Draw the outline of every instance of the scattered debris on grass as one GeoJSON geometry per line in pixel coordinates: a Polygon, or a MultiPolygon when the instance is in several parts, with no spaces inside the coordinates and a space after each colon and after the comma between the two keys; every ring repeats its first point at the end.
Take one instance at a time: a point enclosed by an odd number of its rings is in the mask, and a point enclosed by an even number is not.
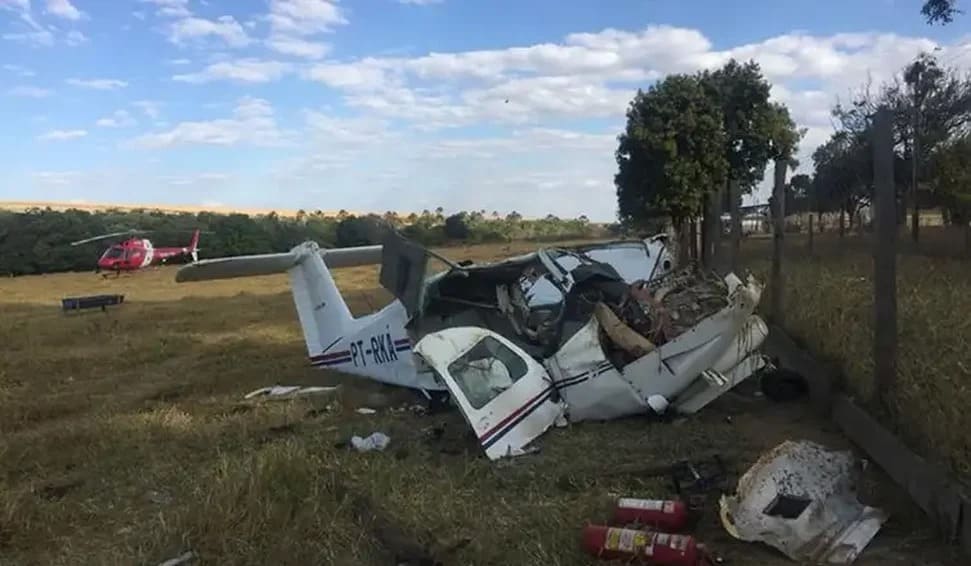
{"type": "Polygon", "coordinates": [[[51,501],[55,501],[63,498],[71,491],[81,486],[83,482],[79,480],[73,480],[69,481],[50,484],[42,487],[38,490],[38,494],[45,499],[51,501]]]}
{"type": "Polygon", "coordinates": [[[275,386],[266,387],[255,390],[245,395],[243,399],[255,399],[253,398],[284,400],[302,396],[332,393],[340,389],[340,386],[324,387],[288,386],[273,385],[275,386]]]}
{"type": "Polygon", "coordinates": [[[378,412],[376,410],[366,407],[362,407],[355,410],[356,413],[363,415],[370,415],[375,414],[378,412]]]}
{"type": "Polygon", "coordinates": [[[358,436],[353,436],[350,441],[353,447],[360,452],[378,451],[382,451],[390,444],[390,437],[381,432],[376,432],[365,438],[358,436]]]}
{"type": "Polygon", "coordinates": [[[849,451],[830,451],[818,444],[807,441],[786,441],[763,455],[739,480],[736,495],[721,497],[720,513],[723,526],[734,537],[741,540],[762,542],[776,548],[795,561],[817,561],[838,564],[851,564],[877,533],[888,517],[884,511],[861,504],[854,495],[854,459],[849,451]]]}
{"type": "Polygon", "coordinates": [[[159,564],[158,566],[180,566],[184,564],[188,564],[189,562],[193,561],[196,556],[194,552],[188,551],[177,557],[167,560],[159,564]]]}

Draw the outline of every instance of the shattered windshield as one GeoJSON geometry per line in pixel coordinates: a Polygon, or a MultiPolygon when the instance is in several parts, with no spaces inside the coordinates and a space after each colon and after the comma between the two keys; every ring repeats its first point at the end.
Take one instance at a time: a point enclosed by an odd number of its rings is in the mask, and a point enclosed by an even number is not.
{"type": "Polygon", "coordinates": [[[586,255],[595,261],[610,264],[626,282],[632,282],[640,280],[649,280],[654,266],[650,258],[647,247],[639,244],[629,245],[618,245],[586,250],[586,255]]]}
{"type": "Polygon", "coordinates": [[[494,338],[487,335],[461,357],[452,362],[448,367],[448,372],[457,383],[473,408],[480,409],[528,373],[528,368],[524,360],[509,348],[494,338]]]}

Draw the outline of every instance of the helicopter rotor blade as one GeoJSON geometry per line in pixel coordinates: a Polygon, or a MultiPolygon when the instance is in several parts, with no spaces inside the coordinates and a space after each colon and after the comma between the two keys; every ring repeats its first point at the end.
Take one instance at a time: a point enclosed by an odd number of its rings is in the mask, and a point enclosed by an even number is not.
{"type": "Polygon", "coordinates": [[[87,243],[116,237],[124,235],[131,235],[141,233],[146,233],[151,231],[133,229],[131,230],[122,231],[101,235],[90,238],[84,239],[70,243],[71,246],[75,246],[87,243]]]}

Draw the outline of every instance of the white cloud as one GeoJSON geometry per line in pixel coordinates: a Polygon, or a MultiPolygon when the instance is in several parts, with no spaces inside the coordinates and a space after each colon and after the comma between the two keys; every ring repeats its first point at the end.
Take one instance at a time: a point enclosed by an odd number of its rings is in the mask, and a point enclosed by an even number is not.
{"type": "Polygon", "coordinates": [[[49,131],[39,136],[38,139],[44,141],[61,141],[77,139],[86,136],[88,132],[82,129],[75,129],[73,130],[55,130],[49,131]]]}
{"type": "Polygon", "coordinates": [[[378,89],[387,86],[391,80],[387,66],[383,61],[369,58],[353,63],[344,64],[340,63],[325,63],[312,66],[304,75],[308,79],[326,84],[331,87],[353,91],[378,89]]]}
{"type": "Polygon", "coordinates": [[[267,39],[266,43],[269,48],[281,54],[290,55],[311,59],[321,59],[329,52],[330,48],[326,43],[309,41],[301,38],[286,36],[280,36],[267,39]]]}
{"type": "Polygon", "coordinates": [[[178,66],[187,65],[192,63],[191,59],[181,58],[176,59],[171,59],[167,61],[168,64],[178,66]]]}
{"type": "Polygon", "coordinates": [[[69,0],[47,0],[46,7],[46,13],[62,18],[75,21],[79,20],[82,16],[82,12],[77,9],[69,0]]]}
{"type": "Polygon", "coordinates": [[[225,80],[246,83],[263,83],[273,81],[278,79],[291,69],[291,65],[285,62],[250,59],[241,59],[239,60],[215,63],[208,66],[200,72],[187,74],[181,74],[173,76],[173,80],[182,82],[195,83],[202,83],[219,80],[225,80]]]}
{"type": "Polygon", "coordinates": [[[97,79],[86,79],[72,78],[66,80],[66,83],[77,87],[98,90],[113,90],[123,88],[129,85],[127,82],[122,80],[101,78],[97,79]]]}
{"type": "Polygon", "coordinates": [[[149,100],[140,100],[132,103],[133,106],[139,109],[150,119],[157,119],[160,113],[159,109],[160,105],[158,102],[149,100]]]}
{"type": "Polygon", "coordinates": [[[22,77],[32,77],[37,74],[32,70],[22,66],[13,64],[4,64],[3,67],[4,70],[18,75],[22,77]]]}
{"type": "Polygon", "coordinates": [[[436,4],[444,2],[444,0],[397,0],[399,3],[409,5],[427,5],[436,4]]]}
{"type": "Polygon", "coordinates": [[[157,14],[161,16],[176,17],[182,17],[189,16],[191,13],[188,8],[188,0],[140,0],[144,3],[154,4],[157,8],[157,14]]]}
{"type": "Polygon", "coordinates": [[[186,145],[202,145],[231,146],[239,144],[258,146],[279,146],[286,143],[286,134],[278,128],[272,107],[268,101],[259,98],[245,97],[238,101],[232,117],[223,119],[204,121],[181,122],[169,131],[145,134],[130,141],[133,146],[148,149],[158,149],[186,145]]]}
{"type": "Polygon", "coordinates": [[[7,93],[12,96],[35,98],[46,98],[52,94],[52,90],[31,86],[17,86],[9,89],[7,93]]]}
{"type": "Polygon", "coordinates": [[[226,15],[212,20],[191,16],[176,20],[171,24],[168,37],[169,41],[177,45],[184,45],[199,40],[214,37],[219,39],[228,46],[236,48],[243,47],[250,43],[250,39],[244,29],[234,17],[226,15]]]}
{"type": "Polygon", "coordinates": [[[48,47],[54,45],[54,35],[50,32],[46,30],[38,30],[40,31],[6,33],[2,35],[3,39],[16,42],[21,43],[35,47],[48,47]]]}
{"type": "Polygon", "coordinates": [[[336,1],[326,0],[269,0],[269,13],[267,17],[273,33],[283,35],[310,35],[331,31],[334,27],[348,23],[336,1]]]}
{"type": "MultiPolygon", "coordinates": [[[[74,183],[83,176],[84,173],[80,171],[36,171],[31,173],[31,177],[40,184],[56,186],[66,186],[74,183]]],[[[83,202],[83,199],[73,199],[79,201],[83,202]]]]}
{"type": "Polygon", "coordinates": [[[121,128],[134,126],[136,122],[132,116],[125,110],[117,110],[111,115],[97,120],[96,124],[98,127],[113,128],[121,128]]]}
{"type": "Polygon", "coordinates": [[[140,11],[132,11],[131,15],[135,18],[139,20],[143,21],[146,19],[146,15],[144,12],[140,11]]]}
{"type": "Polygon", "coordinates": [[[87,37],[81,32],[76,30],[71,30],[66,34],[65,39],[65,43],[70,46],[77,46],[82,44],[88,41],[87,37]]]}

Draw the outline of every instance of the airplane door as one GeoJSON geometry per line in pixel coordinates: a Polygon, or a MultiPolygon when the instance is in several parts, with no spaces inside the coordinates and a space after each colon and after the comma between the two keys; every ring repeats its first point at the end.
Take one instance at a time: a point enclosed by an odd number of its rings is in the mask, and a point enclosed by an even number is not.
{"type": "Polygon", "coordinates": [[[546,369],[514,344],[497,333],[479,327],[456,327],[429,334],[415,345],[415,351],[440,375],[491,460],[522,454],[525,446],[555,423],[563,414],[563,407],[559,401],[546,369]]]}

